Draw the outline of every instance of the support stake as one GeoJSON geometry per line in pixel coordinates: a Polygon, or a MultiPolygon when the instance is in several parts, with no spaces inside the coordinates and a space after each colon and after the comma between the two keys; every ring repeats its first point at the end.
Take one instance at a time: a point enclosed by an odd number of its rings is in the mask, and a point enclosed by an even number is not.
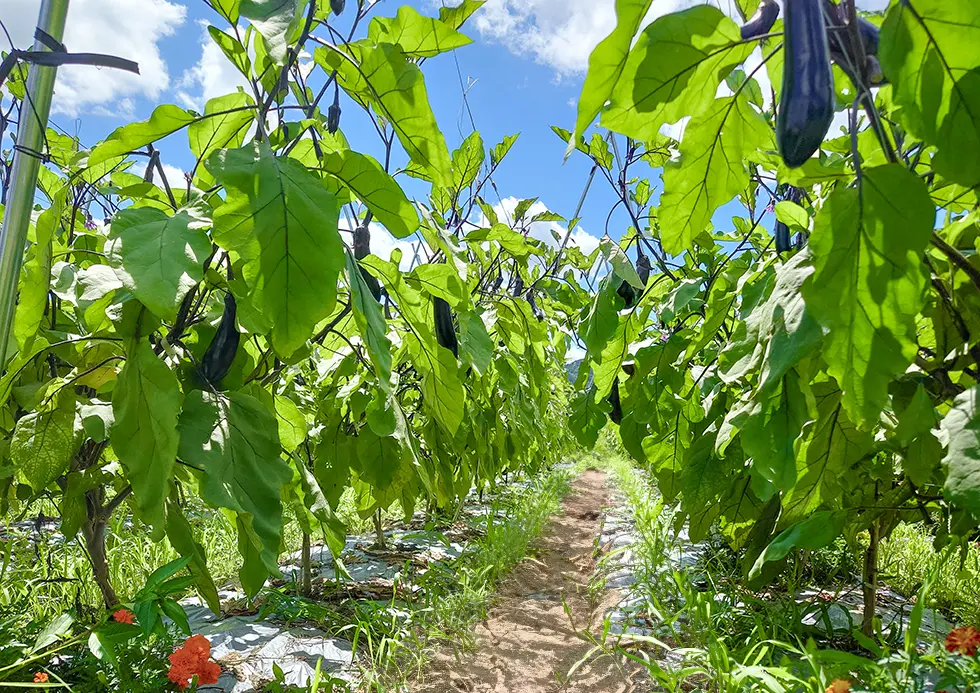
{"type": "MultiPolygon", "coordinates": [[[[25,100],[21,110],[8,199],[0,235],[0,366],[5,363],[16,301],[18,282],[24,255],[27,233],[31,219],[40,162],[38,155],[42,148],[49,115],[57,69],[52,66],[31,65],[25,100]]],[[[42,0],[38,24],[38,28],[58,41],[62,41],[66,23],[69,0],[42,0]]],[[[41,39],[35,39],[33,51],[41,52],[48,51],[49,47],[41,39]]]]}

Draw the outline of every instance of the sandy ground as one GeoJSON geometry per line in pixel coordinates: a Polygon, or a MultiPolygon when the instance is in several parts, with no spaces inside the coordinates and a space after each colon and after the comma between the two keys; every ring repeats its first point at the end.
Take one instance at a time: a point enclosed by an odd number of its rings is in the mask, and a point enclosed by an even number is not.
{"type": "Polygon", "coordinates": [[[601,634],[603,612],[619,598],[616,592],[608,589],[597,596],[598,604],[590,599],[588,585],[595,568],[594,545],[600,529],[600,512],[611,495],[604,473],[590,469],[576,479],[561,511],[554,517],[540,538],[534,543],[532,556],[517,566],[499,590],[488,619],[475,627],[476,650],[457,659],[450,654],[438,655],[414,690],[418,693],[470,692],[475,693],[529,693],[567,691],[598,693],[622,693],[643,690],[637,670],[610,656],[592,657],[569,677],[569,673],[593,648],[584,633],[601,634]]]}

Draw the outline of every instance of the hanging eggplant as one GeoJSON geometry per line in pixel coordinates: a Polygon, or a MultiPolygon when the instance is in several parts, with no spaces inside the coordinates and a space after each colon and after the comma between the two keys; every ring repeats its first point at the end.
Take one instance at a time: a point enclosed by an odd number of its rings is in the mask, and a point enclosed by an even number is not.
{"type": "Polygon", "coordinates": [[[743,41],[753,40],[769,33],[778,17],[780,11],[778,3],[774,0],[764,0],[755,14],[746,23],[741,26],[741,37],[743,41]]]}
{"type": "Polygon", "coordinates": [[[637,293],[634,287],[627,281],[623,280],[616,293],[624,300],[626,309],[633,308],[636,302],[637,297],[637,293]]]}
{"type": "Polygon", "coordinates": [[[791,168],[802,166],[819,148],[832,123],[835,107],[834,86],[826,28],[823,13],[823,0],[785,0],[784,34],[785,60],[782,91],[777,116],[777,143],[784,162],[791,168]]]}
{"type": "Polygon", "coordinates": [[[611,404],[612,408],[609,417],[612,422],[618,425],[622,420],[622,412],[619,388],[619,383],[618,378],[615,379],[609,396],[606,400],[611,404]]]}
{"type": "MultiPolygon", "coordinates": [[[[355,259],[359,261],[367,257],[370,253],[370,231],[367,225],[363,225],[356,228],[353,233],[353,243],[355,259]]],[[[363,279],[368,286],[373,296],[380,302],[382,294],[381,285],[379,281],[364,268],[360,266],[360,272],[363,279]]]]}
{"type": "Polygon", "coordinates": [[[458,359],[458,340],[454,325],[452,312],[448,303],[443,299],[437,297],[433,299],[434,307],[434,312],[435,332],[438,343],[443,347],[449,349],[458,359]]]}
{"type": "Polygon", "coordinates": [[[330,0],[329,4],[332,12],[334,15],[338,15],[342,14],[345,8],[345,0],[330,0]]]}
{"type": "Polygon", "coordinates": [[[491,285],[490,289],[490,293],[494,293],[498,292],[501,287],[503,282],[503,277],[501,270],[491,285]]]}
{"type": "Polygon", "coordinates": [[[774,228],[775,246],[777,253],[782,253],[789,252],[792,248],[791,235],[789,227],[781,221],[777,221],[774,228]]]}
{"type": "Polygon", "coordinates": [[[642,248],[638,246],[637,273],[642,283],[646,286],[648,282],[652,267],[649,257],[643,252],[642,248]]]}
{"type": "Polygon", "coordinates": [[[545,318],[545,315],[542,309],[537,305],[533,291],[528,296],[528,301],[532,309],[532,313],[536,318],[539,322],[543,322],[545,318]]]}
{"type": "Polygon", "coordinates": [[[216,333],[208,347],[200,364],[198,371],[201,378],[212,387],[218,388],[222,380],[228,373],[234,361],[239,345],[241,336],[236,327],[236,319],[237,307],[236,302],[232,294],[227,292],[224,299],[224,311],[216,333]]]}

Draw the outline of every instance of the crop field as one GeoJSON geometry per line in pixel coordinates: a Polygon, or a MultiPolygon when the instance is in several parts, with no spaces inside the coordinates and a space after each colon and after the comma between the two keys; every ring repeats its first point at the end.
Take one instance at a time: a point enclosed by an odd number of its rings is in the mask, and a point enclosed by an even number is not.
{"type": "Polygon", "coordinates": [[[135,693],[222,691],[229,693],[980,693],[980,3],[975,0],[112,0],[0,0],[0,465],[0,690],[135,693]]]}

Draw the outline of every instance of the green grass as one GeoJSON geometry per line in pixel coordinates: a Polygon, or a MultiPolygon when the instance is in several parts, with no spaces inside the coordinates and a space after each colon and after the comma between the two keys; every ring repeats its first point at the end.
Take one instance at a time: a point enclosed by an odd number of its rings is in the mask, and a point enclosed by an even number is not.
{"type": "Polygon", "coordinates": [[[546,471],[532,478],[530,486],[524,489],[506,488],[493,501],[490,518],[498,508],[507,512],[503,522],[484,524],[485,533],[461,558],[442,571],[431,571],[422,583],[424,601],[409,607],[396,603],[381,605],[359,604],[360,619],[355,627],[355,643],[369,655],[373,668],[366,673],[366,685],[376,691],[398,690],[412,680],[420,677],[426,663],[438,648],[451,648],[458,652],[470,649],[474,644],[472,627],[475,622],[485,617],[491,605],[495,588],[508,572],[528,554],[530,543],[541,533],[569,490],[571,478],[586,465],[586,460],[580,460],[573,470],[546,471]]]}
{"type": "Polygon", "coordinates": [[[968,546],[964,555],[955,553],[950,556],[937,552],[933,545],[933,536],[923,524],[900,524],[881,545],[879,556],[882,580],[901,594],[911,597],[919,591],[927,574],[938,568],[938,577],[930,594],[933,604],[958,623],[980,627],[980,547],[975,544],[968,546]]]}

